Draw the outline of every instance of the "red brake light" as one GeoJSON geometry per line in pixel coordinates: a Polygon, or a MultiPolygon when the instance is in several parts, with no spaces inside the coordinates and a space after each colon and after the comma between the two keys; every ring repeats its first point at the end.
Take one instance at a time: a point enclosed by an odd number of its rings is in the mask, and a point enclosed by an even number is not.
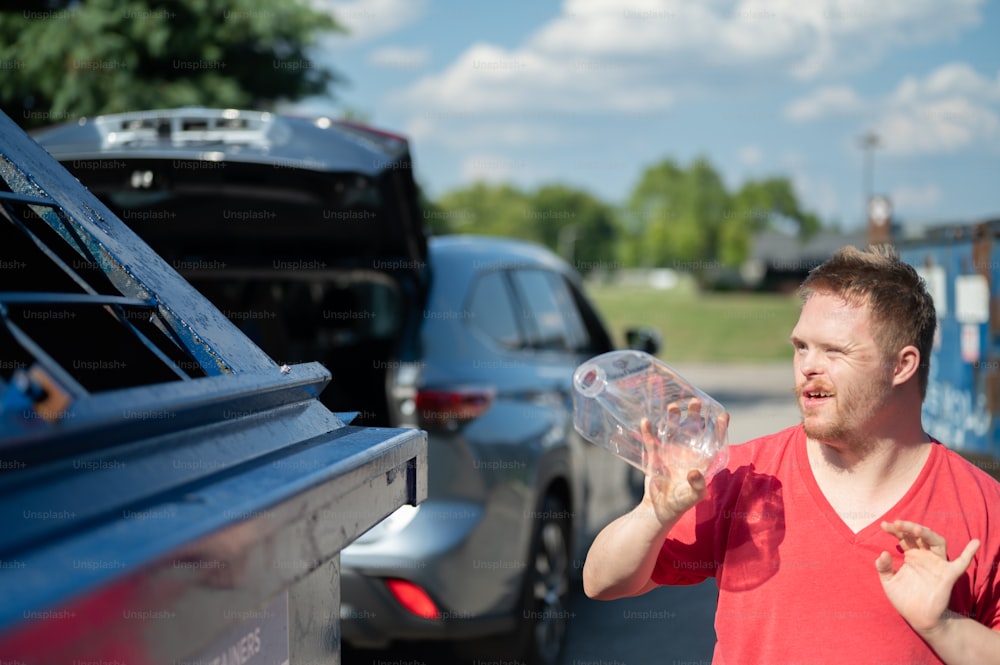
{"type": "Polygon", "coordinates": [[[386,584],[389,590],[405,609],[418,616],[428,619],[436,619],[440,616],[437,607],[425,591],[417,585],[406,580],[398,579],[387,579],[386,584]]]}
{"type": "Polygon", "coordinates": [[[416,409],[422,425],[429,427],[453,427],[476,418],[486,412],[491,406],[495,397],[495,389],[491,387],[460,387],[448,389],[420,389],[416,396],[416,409]]]}

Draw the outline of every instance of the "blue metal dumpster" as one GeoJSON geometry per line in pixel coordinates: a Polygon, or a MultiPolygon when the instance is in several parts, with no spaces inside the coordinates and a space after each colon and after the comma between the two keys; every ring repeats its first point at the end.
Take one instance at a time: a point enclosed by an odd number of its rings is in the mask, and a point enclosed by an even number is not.
{"type": "Polygon", "coordinates": [[[426,498],[426,437],[420,430],[352,427],[349,415],[332,413],[316,399],[331,376],[320,363],[277,365],[10,120],[0,112],[0,661],[7,663],[258,664],[339,662],[339,551],[399,506],[426,498]]]}
{"type": "Polygon", "coordinates": [[[920,272],[934,297],[939,323],[932,354],[930,379],[923,411],[925,428],[934,436],[994,475],[1000,470],[1000,311],[1000,219],[975,224],[943,226],[929,229],[919,238],[904,238],[894,241],[900,256],[920,272]]]}

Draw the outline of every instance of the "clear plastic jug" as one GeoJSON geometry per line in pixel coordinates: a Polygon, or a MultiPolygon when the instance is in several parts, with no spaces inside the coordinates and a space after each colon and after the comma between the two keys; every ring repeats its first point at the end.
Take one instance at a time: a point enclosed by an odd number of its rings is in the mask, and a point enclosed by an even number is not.
{"type": "Polygon", "coordinates": [[[690,469],[698,468],[709,478],[726,464],[728,459],[726,420],[719,422],[725,410],[717,401],[693,385],[666,364],[648,353],[632,350],[620,350],[599,355],[583,363],[575,370],[573,378],[574,424],[576,430],[589,441],[605,448],[647,474],[665,474],[684,479],[690,469]],[[649,420],[657,442],[651,455],[645,448],[639,424],[645,418],[649,420]]]}

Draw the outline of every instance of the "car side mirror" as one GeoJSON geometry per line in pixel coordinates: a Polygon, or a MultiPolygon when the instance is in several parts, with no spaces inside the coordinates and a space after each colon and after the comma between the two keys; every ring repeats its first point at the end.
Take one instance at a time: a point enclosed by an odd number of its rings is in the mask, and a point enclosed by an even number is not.
{"type": "Polygon", "coordinates": [[[652,355],[656,355],[662,347],[662,341],[660,332],[657,329],[648,327],[627,328],[625,334],[627,347],[633,349],[646,352],[652,355]]]}

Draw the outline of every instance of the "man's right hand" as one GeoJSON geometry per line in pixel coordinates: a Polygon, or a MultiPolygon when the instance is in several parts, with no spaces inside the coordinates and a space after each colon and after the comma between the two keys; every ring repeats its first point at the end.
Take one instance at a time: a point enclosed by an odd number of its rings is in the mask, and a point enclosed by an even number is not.
{"type": "Polygon", "coordinates": [[[645,482],[645,492],[642,500],[653,512],[662,525],[671,524],[688,510],[704,498],[706,491],[706,481],[704,476],[698,469],[693,469],[687,472],[687,478],[675,478],[668,474],[647,475],[645,482]]]}
{"type": "MultiPolygon", "coordinates": [[[[666,536],[683,514],[706,496],[706,478],[702,471],[694,469],[685,472],[671,466],[669,458],[672,452],[667,446],[675,445],[681,447],[682,443],[661,442],[654,432],[650,422],[644,418],[640,426],[645,452],[646,481],[643,499],[633,510],[610,523],[596,537],[588,553],[583,572],[584,590],[590,598],[608,600],[641,594],[657,586],[650,578],[666,536]]],[[[689,404],[688,415],[693,425],[699,418],[700,404],[689,404]]],[[[679,407],[667,412],[669,417],[682,426],[679,407]]],[[[725,420],[716,423],[716,430],[728,428],[728,416],[724,415],[725,420]]]]}
{"type": "MultiPolygon", "coordinates": [[[[686,470],[677,468],[677,460],[698,454],[685,448],[687,442],[662,442],[653,430],[652,422],[643,418],[640,428],[645,454],[646,477],[643,501],[663,525],[672,525],[682,515],[705,497],[707,483],[703,472],[697,468],[686,470]],[[667,447],[674,447],[672,451],[673,460],[669,458],[667,447]]],[[[679,406],[675,404],[669,406],[667,415],[668,431],[683,431],[689,428],[700,428],[701,401],[693,398],[688,405],[687,412],[682,420],[679,406]]],[[[728,428],[728,414],[722,414],[715,428],[724,435],[728,428]]]]}

